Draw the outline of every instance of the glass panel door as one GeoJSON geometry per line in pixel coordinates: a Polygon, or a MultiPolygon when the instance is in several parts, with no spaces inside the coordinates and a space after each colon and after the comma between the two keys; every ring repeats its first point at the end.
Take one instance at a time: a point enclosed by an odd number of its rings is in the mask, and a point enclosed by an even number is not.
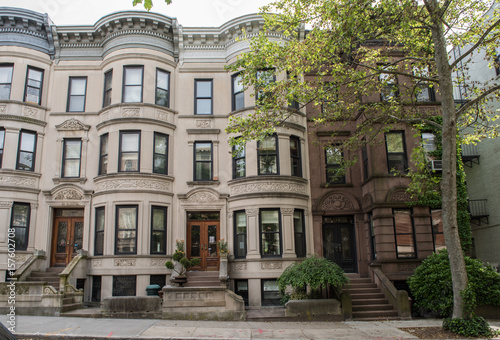
{"type": "Polygon", "coordinates": [[[324,257],[338,264],[345,272],[352,273],[357,271],[356,262],[356,253],[354,232],[354,228],[353,224],[339,223],[323,223],[323,253],[324,257]]]}
{"type": "Polygon", "coordinates": [[[194,258],[200,258],[200,265],[192,268],[194,270],[199,270],[203,271],[210,270],[218,270],[219,266],[219,261],[217,245],[219,238],[219,222],[213,222],[194,221],[188,222],[187,239],[188,239],[187,246],[187,256],[189,259],[194,258]]]}
{"type": "MultiPolygon", "coordinates": [[[[63,217],[56,217],[54,223],[53,241],[51,261],[51,266],[59,266],[63,267],[68,265],[72,258],[77,255],[78,250],[82,249],[83,237],[83,217],[63,217]]],[[[56,214],[56,216],[61,214],[56,214]]]]}

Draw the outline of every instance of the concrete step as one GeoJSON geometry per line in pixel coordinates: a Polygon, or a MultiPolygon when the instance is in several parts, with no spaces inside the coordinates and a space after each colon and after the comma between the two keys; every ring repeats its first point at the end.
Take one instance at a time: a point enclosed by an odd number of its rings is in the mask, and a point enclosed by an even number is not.
{"type": "Polygon", "coordinates": [[[398,317],[397,310],[392,309],[391,310],[387,310],[365,311],[357,311],[352,313],[353,318],[375,318],[379,319],[396,318],[398,317]]]}
{"type": "Polygon", "coordinates": [[[50,267],[52,268],[48,268],[47,267],[46,272],[53,272],[60,273],[66,268],[64,267],[50,267]]]}
{"type": "Polygon", "coordinates": [[[190,281],[189,278],[187,283],[183,284],[183,287],[217,287],[221,286],[221,284],[218,280],[218,282],[196,282],[190,281]]]}
{"type": "Polygon", "coordinates": [[[351,300],[357,300],[374,299],[378,299],[385,298],[384,294],[382,293],[358,293],[354,294],[350,294],[351,296],[351,300]]]}
{"type": "Polygon", "coordinates": [[[352,295],[353,294],[376,294],[381,292],[380,289],[375,286],[375,288],[354,288],[344,289],[344,291],[346,291],[352,295]]]}
{"type": "Polygon", "coordinates": [[[28,277],[27,276],[26,281],[34,282],[32,281],[38,282],[58,283],[57,284],[59,283],[59,278],[55,278],[47,277],[49,278],[39,277],[28,277]]]}
{"type": "Polygon", "coordinates": [[[389,304],[389,301],[385,298],[364,299],[352,299],[351,297],[351,301],[353,306],[358,305],[368,305],[385,304],[389,304]]]}
{"type": "Polygon", "coordinates": [[[349,278],[349,280],[350,284],[365,283],[372,283],[371,279],[369,278],[349,278]]]}
{"type": "Polygon", "coordinates": [[[63,298],[63,305],[68,305],[73,303],[73,297],[67,297],[63,298]]]}
{"type": "Polygon", "coordinates": [[[394,307],[390,304],[374,304],[372,305],[367,304],[363,305],[353,305],[352,308],[353,313],[354,312],[367,311],[379,311],[392,310],[394,307]]]}
{"type": "Polygon", "coordinates": [[[191,272],[187,272],[187,276],[190,277],[218,277],[219,275],[219,271],[189,271],[191,272]]]}
{"type": "Polygon", "coordinates": [[[374,283],[351,283],[344,287],[344,289],[348,290],[353,289],[371,289],[376,288],[378,289],[377,285],[374,283]]]}
{"type": "Polygon", "coordinates": [[[85,308],[85,307],[66,312],[62,312],[60,316],[67,317],[74,317],[93,318],[101,318],[102,316],[101,317],[100,307],[92,308],[85,308]]]}
{"type": "Polygon", "coordinates": [[[263,308],[250,309],[246,310],[247,321],[290,321],[285,316],[285,307],[261,307],[263,308]]]}
{"type": "Polygon", "coordinates": [[[59,273],[56,272],[34,271],[32,273],[31,271],[30,277],[48,277],[59,278],[59,273]]]}
{"type": "Polygon", "coordinates": [[[63,304],[61,313],[62,312],[66,312],[78,309],[82,307],[82,304],[80,303],[72,303],[70,304],[63,304]]]}

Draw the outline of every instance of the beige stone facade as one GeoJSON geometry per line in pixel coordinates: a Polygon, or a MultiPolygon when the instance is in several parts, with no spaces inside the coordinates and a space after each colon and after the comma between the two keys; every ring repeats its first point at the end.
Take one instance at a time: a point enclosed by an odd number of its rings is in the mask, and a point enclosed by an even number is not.
{"type": "MultiPolygon", "coordinates": [[[[85,274],[70,283],[84,287],[84,301],[94,301],[114,295],[146,295],[146,287],[171,274],[163,264],[175,252],[176,240],[185,240],[188,255],[202,258],[201,270],[217,270],[219,254],[216,244],[219,239],[227,240],[229,249],[229,286],[237,293],[248,295],[249,307],[276,303],[274,281],[287,266],[300,258],[333,250],[327,243],[346,235],[336,234],[338,225],[347,226],[351,241],[348,271],[368,276],[370,263],[375,260],[382,263],[392,280],[404,280],[421,259],[433,251],[429,208],[415,207],[411,214],[414,255],[398,260],[394,229],[394,208],[406,208],[405,179],[388,175],[385,147],[369,149],[370,179],[364,179],[361,167],[350,170],[343,185],[325,187],[325,151],[309,142],[306,112],[296,111],[287,124],[276,128],[276,134],[258,148],[256,142],[249,142],[238,159],[233,158],[225,130],[229,117],[253,113],[254,104],[252,91],[238,92],[236,76],[223,68],[248,48],[248,42],[241,39],[243,27],[251,37],[261,29],[264,20],[255,14],[237,18],[217,28],[184,28],[174,19],[159,14],[136,11],[113,13],[88,26],[59,26],[51,24],[44,15],[26,10],[0,8],[0,15],[4,23],[0,31],[0,68],[3,90],[0,102],[0,119],[2,155],[0,170],[0,277],[3,281],[8,268],[8,228],[15,229],[17,245],[15,257],[17,268],[36,250],[46,251],[45,268],[67,265],[77,251],[88,252],[89,263],[85,274]],[[377,257],[371,258],[370,223],[373,223],[377,257]]],[[[408,150],[416,142],[411,131],[403,127],[408,150]]],[[[273,39],[281,39],[278,33],[270,33],[273,39]]]]}

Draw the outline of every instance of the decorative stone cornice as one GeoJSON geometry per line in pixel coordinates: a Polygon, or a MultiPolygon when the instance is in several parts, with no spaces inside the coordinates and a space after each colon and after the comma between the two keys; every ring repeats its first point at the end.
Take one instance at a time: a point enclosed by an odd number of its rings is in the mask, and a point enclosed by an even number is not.
{"type": "Polygon", "coordinates": [[[70,130],[77,131],[87,131],[90,129],[90,125],[86,125],[74,118],[71,118],[58,125],[56,125],[56,129],[59,131],[72,131],[70,130]]]}

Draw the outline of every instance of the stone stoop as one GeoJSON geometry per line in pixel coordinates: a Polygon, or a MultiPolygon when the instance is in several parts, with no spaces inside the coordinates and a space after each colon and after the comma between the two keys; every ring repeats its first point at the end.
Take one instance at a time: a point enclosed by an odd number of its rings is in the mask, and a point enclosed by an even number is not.
{"type": "Polygon", "coordinates": [[[26,279],[26,281],[33,282],[46,282],[57,290],[59,290],[59,284],[60,280],[59,275],[66,267],[51,267],[53,268],[48,268],[44,271],[33,271],[26,279]]]}
{"type": "Polygon", "coordinates": [[[290,321],[290,318],[285,316],[285,308],[281,306],[274,307],[249,308],[246,311],[246,320],[249,321],[290,321]]]}
{"type": "Polygon", "coordinates": [[[380,288],[368,278],[354,277],[350,276],[350,283],[342,289],[350,294],[352,303],[352,318],[358,320],[369,320],[392,319],[400,319],[397,312],[384,295],[380,288]]]}
{"type": "Polygon", "coordinates": [[[192,271],[187,273],[187,282],[182,287],[221,287],[221,286],[225,287],[225,284],[221,284],[219,277],[219,271],[192,271]]]}

